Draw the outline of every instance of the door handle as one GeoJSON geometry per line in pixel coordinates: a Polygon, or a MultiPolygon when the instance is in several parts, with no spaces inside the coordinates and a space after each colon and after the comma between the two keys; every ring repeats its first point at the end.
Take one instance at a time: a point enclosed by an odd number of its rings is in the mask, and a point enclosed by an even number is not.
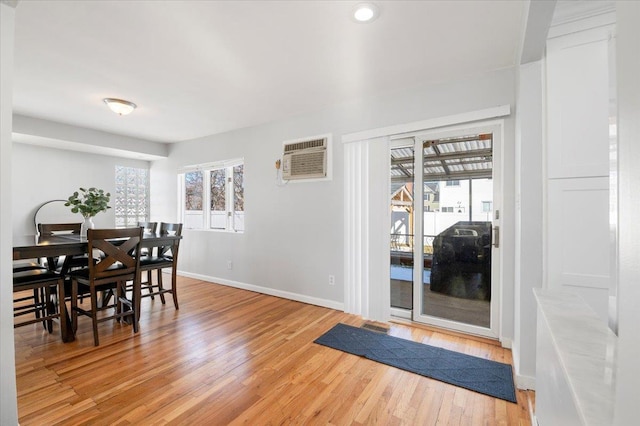
{"type": "Polygon", "coordinates": [[[499,226],[494,226],[493,229],[493,241],[492,245],[496,248],[499,248],[499,243],[500,237],[499,226]]]}

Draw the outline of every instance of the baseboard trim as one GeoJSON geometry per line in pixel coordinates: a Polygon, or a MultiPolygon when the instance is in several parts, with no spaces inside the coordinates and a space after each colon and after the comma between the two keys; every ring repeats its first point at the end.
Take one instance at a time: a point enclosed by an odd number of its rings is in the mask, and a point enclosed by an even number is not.
{"type": "Polygon", "coordinates": [[[515,384],[518,389],[525,390],[531,390],[535,391],[535,377],[522,375],[516,373],[514,378],[515,384]]]}
{"type": "Polygon", "coordinates": [[[231,280],[183,271],[178,270],[176,274],[183,276],[213,283],[241,289],[278,297],[318,306],[324,307],[344,312],[344,303],[310,296],[271,288],[231,280]]]}
{"type": "Polygon", "coordinates": [[[520,360],[519,347],[511,348],[512,352],[514,371],[514,380],[517,388],[523,390],[530,390],[535,391],[536,380],[534,376],[521,374],[520,369],[520,360]]]}

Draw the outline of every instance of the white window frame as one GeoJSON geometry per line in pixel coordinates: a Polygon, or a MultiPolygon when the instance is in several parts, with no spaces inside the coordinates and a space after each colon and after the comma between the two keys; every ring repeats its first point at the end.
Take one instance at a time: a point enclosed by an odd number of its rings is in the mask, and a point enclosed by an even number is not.
{"type": "Polygon", "coordinates": [[[203,206],[203,223],[202,228],[186,228],[196,231],[211,231],[222,232],[243,233],[244,229],[236,229],[236,219],[234,213],[234,197],[233,172],[234,167],[244,164],[244,158],[235,159],[197,165],[188,166],[179,170],[178,176],[180,192],[178,212],[182,223],[188,223],[185,219],[186,213],[185,207],[186,197],[185,174],[191,172],[198,171],[203,173],[203,196],[202,200],[203,206]],[[225,228],[212,228],[211,219],[211,172],[217,170],[225,170],[225,178],[226,182],[225,187],[225,228]]]}

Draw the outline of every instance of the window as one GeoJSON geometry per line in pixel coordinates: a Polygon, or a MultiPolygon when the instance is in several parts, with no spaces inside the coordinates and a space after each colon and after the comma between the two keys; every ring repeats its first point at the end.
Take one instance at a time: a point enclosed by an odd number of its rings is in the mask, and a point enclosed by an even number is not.
{"type": "Polygon", "coordinates": [[[149,169],[120,166],[115,166],[115,194],[114,198],[115,214],[115,224],[117,228],[132,227],[137,226],[137,222],[144,222],[149,220],[149,169]]]}
{"type": "Polygon", "coordinates": [[[442,207],[441,210],[442,212],[446,212],[453,213],[453,207],[442,207]]]}
{"type": "Polygon", "coordinates": [[[460,186],[460,181],[458,180],[448,180],[447,182],[446,180],[445,186],[460,186]]]}
{"type": "Polygon", "coordinates": [[[244,167],[242,159],[204,165],[187,167],[180,176],[182,191],[181,204],[182,220],[186,229],[212,229],[232,231],[244,231],[244,167]]]}
{"type": "Polygon", "coordinates": [[[492,208],[492,201],[482,201],[482,212],[491,212],[492,208]]]}

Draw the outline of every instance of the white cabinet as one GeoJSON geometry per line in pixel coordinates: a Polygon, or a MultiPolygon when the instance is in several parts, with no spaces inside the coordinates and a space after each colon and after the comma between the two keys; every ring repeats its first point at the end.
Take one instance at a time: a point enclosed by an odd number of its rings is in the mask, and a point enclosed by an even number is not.
{"type": "Polygon", "coordinates": [[[602,319],[606,322],[610,280],[609,176],[610,164],[609,152],[610,76],[610,57],[612,50],[614,25],[602,25],[595,28],[572,31],[548,40],[546,64],[547,97],[546,184],[546,231],[545,240],[546,288],[573,292],[583,297],[602,319]]]}
{"type": "Polygon", "coordinates": [[[606,321],[608,305],[608,291],[610,279],[609,250],[609,183],[606,177],[550,179],[547,186],[548,205],[547,210],[548,225],[547,246],[549,288],[577,293],[586,300],[599,317],[606,321]]]}
{"type": "Polygon", "coordinates": [[[602,27],[595,29],[574,33],[549,40],[547,44],[547,97],[548,101],[547,118],[548,131],[547,152],[547,174],[549,179],[575,177],[609,176],[609,145],[608,141],[609,107],[609,40],[612,27],[602,27]]]}

